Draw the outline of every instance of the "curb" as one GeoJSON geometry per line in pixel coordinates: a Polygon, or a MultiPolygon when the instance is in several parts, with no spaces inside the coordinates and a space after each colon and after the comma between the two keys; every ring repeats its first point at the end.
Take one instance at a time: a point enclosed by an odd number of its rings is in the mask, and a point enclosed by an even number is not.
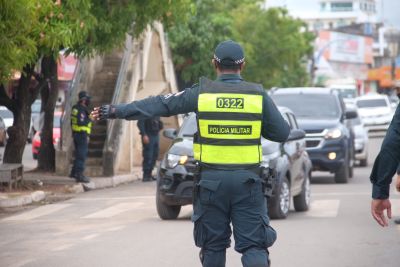
{"type": "MultiPolygon", "coordinates": [[[[133,173],[128,175],[119,175],[111,177],[97,178],[92,178],[91,182],[86,184],[82,183],[75,184],[66,186],[66,192],[76,194],[82,193],[86,191],[102,189],[115,187],[121,184],[129,183],[138,179],[133,173]]],[[[31,204],[35,202],[40,202],[46,198],[46,193],[43,191],[35,191],[29,194],[17,196],[8,196],[4,194],[0,194],[0,208],[8,208],[22,206],[31,204]]]]}
{"type": "Polygon", "coordinates": [[[25,195],[14,197],[7,197],[0,199],[0,207],[3,208],[8,208],[13,207],[22,206],[30,204],[34,202],[39,202],[45,199],[46,195],[44,191],[35,191],[27,195],[25,195]]]}

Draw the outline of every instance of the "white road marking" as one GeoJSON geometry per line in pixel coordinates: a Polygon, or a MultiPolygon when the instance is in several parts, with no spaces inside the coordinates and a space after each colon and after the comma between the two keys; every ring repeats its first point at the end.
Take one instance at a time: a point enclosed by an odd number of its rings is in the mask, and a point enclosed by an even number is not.
{"type": "Polygon", "coordinates": [[[26,265],[26,264],[34,262],[34,260],[32,259],[26,259],[24,260],[20,261],[22,262],[17,262],[11,265],[8,265],[8,267],[21,267],[26,265]]]}
{"type": "Polygon", "coordinates": [[[138,208],[144,204],[145,203],[139,202],[127,202],[125,203],[120,203],[105,209],[99,211],[88,215],[81,218],[89,219],[108,218],[109,218],[117,215],[124,212],[138,208]]]}
{"type": "Polygon", "coordinates": [[[3,221],[25,221],[35,219],[39,217],[51,214],[67,207],[71,206],[71,204],[50,204],[52,205],[47,205],[39,207],[30,211],[3,219],[3,221]]]}
{"type": "Polygon", "coordinates": [[[115,226],[117,227],[113,227],[106,229],[105,228],[105,232],[109,232],[118,231],[126,227],[124,226],[115,226]]]}
{"type": "Polygon", "coordinates": [[[66,250],[72,247],[74,245],[72,244],[66,244],[62,245],[51,250],[55,252],[57,251],[61,251],[66,250]]]}
{"type": "Polygon", "coordinates": [[[312,193],[312,196],[345,196],[354,196],[371,195],[371,193],[369,192],[327,192],[323,193],[312,193]]]}
{"type": "Polygon", "coordinates": [[[82,238],[82,240],[90,240],[95,238],[100,235],[98,234],[90,234],[92,235],[88,235],[82,238]]]}
{"type": "Polygon", "coordinates": [[[393,216],[399,216],[400,218],[400,199],[390,199],[392,206],[392,212],[393,216]]]}
{"type": "Polygon", "coordinates": [[[91,201],[108,200],[127,200],[144,199],[153,199],[156,197],[153,195],[149,196],[143,196],[125,197],[115,197],[103,198],[105,197],[97,198],[82,198],[72,200],[75,202],[80,201],[91,201]]]}
{"type": "Polygon", "coordinates": [[[335,217],[337,216],[340,204],[340,200],[332,199],[330,200],[315,200],[311,202],[311,204],[310,211],[306,212],[307,216],[314,217],[335,217]]]}

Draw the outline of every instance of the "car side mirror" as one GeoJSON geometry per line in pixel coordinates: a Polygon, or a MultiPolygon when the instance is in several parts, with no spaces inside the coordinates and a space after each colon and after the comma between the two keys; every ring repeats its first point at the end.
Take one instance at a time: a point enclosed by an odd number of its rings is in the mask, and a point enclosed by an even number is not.
{"type": "Polygon", "coordinates": [[[175,139],[177,137],[177,133],[176,129],[172,128],[167,128],[169,129],[165,129],[163,132],[163,136],[170,139],[175,139]]]}
{"type": "Polygon", "coordinates": [[[352,110],[349,110],[345,112],[345,119],[354,119],[358,117],[358,115],[356,111],[352,110]]]}
{"type": "Polygon", "coordinates": [[[298,129],[292,129],[290,133],[288,138],[287,141],[292,141],[301,139],[305,138],[305,134],[306,135],[304,130],[298,129]]]}

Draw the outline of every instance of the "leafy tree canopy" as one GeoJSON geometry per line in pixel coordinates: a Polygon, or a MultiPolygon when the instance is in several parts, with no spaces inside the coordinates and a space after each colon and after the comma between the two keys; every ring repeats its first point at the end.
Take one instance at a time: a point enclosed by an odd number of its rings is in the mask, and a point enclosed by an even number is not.
{"type": "Polygon", "coordinates": [[[169,29],[168,35],[176,69],[179,78],[187,82],[196,82],[200,76],[214,77],[215,73],[210,63],[216,45],[223,40],[232,39],[238,42],[244,47],[246,58],[246,65],[243,75],[247,80],[262,83],[266,89],[275,86],[301,86],[307,83],[305,64],[307,57],[312,51],[311,43],[313,39],[312,35],[304,31],[304,25],[301,21],[291,18],[285,9],[274,8],[266,10],[262,8],[262,1],[252,0],[239,1],[235,0],[218,1],[206,0],[196,0],[197,12],[184,24],[177,25],[169,29]]]}

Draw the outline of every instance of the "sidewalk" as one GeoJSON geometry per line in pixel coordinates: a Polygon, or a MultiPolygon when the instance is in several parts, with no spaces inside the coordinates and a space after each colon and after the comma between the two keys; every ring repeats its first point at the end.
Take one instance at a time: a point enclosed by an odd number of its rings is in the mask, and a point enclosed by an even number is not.
{"type": "Polygon", "coordinates": [[[64,199],[70,198],[75,194],[82,193],[86,191],[114,187],[123,184],[139,180],[141,180],[142,172],[141,167],[134,167],[132,174],[117,175],[110,177],[91,177],[91,182],[87,184],[80,183],[76,183],[74,179],[64,176],[58,176],[52,173],[44,173],[32,171],[24,172],[23,184],[18,188],[8,192],[0,192],[0,208],[6,208],[17,207],[45,201],[48,199],[65,198],[64,199]]]}

